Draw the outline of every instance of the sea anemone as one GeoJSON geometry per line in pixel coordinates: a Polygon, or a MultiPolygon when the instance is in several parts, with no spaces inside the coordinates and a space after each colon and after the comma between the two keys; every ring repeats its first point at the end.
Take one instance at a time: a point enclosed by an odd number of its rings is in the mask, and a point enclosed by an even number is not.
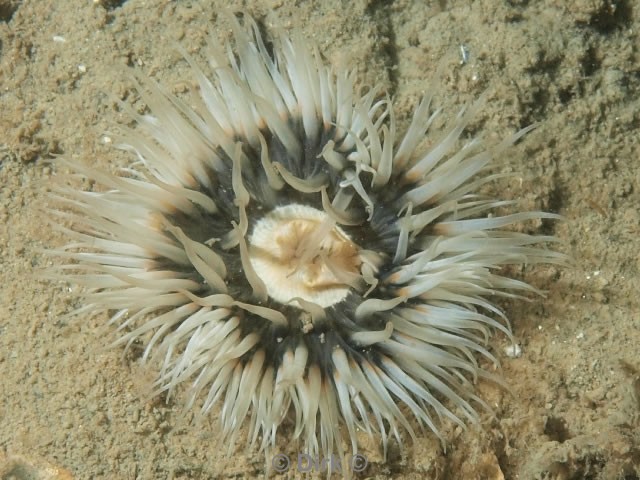
{"type": "Polygon", "coordinates": [[[356,453],[362,432],[381,442],[385,452],[391,436],[401,443],[406,433],[414,439],[416,426],[426,426],[439,436],[439,422],[445,418],[460,425],[479,421],[479,412],[489,407],[474,391],[477,378],[500,379],[489,367],[497,362],[486,343],[495,329],[511,335],[505,316],[487,297],[517,297],[537,290],[525,282],[504,276],[504,265],[563,263],[563,255],[543,247],[554,237],[521,233],[503,228],[526,220],[555,219],[557,215],[539,212],[496,213],[515,203],[485,197],[477,192],[502,175],[489,170],[491,161],[531,129],[527,127],[488,147],[476,137],[463,142],[463,133],[482,105],[482,99],[460,112],[438,138],[423,148],[426,133],[440,112],[431,108],[431,94],[420,102],[404,135],[399,135],[390,99],[377,89],[357,90],[353,73],[332,69],[300,34],[278,36],[266,44],[254,20],[245,16],[243,25],[232,16],[233,45],[224,53],[212,46],[209,77],[187,52],[182,52],[198,83],[198,93],[187,102],[136,72],[136,88],[150,113],[140,114],[124,102],[119,104],[136,122],[136,128],[119,127],[118,145],[138,158],[118,176],[64,160],[57,161],[97,187],[83,192],[65,181],[53,190],[55,222],[73,241],[51,253],[64,259],[52,276],[82,286],[83,305],[75,314],[108,312],[119,334],[114,344],[143,344],[142,361],[156,360],[159,371],[153,392],[172,395],[180,384],[187,384],[187,409],[197,404],[203,413],[218,407],[222,436],[232,449],[243,431],[251,448],[272,452],[285,419],[291,422],[289,434],[309,456],[356,453]]]}

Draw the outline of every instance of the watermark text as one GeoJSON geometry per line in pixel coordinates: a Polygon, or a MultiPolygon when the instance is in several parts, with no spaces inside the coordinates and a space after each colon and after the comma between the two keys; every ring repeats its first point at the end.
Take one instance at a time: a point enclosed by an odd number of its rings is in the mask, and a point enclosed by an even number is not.
{"type": "Polygon", "coordinates": [[[362,472],[367,468],[368,464],[367,458],[362,454],[348,455],[342,458],[336,455],[332,455],[328,457],[313,456],[308,454],[300,453],[295,456],[291,456],[284,454],[278,454],[274,455],[271,461],[271,466],[277,473],[284,473],[291,470],[300,473],[317,473],[328,472],[332,473],[353,472],[362,472]]]}

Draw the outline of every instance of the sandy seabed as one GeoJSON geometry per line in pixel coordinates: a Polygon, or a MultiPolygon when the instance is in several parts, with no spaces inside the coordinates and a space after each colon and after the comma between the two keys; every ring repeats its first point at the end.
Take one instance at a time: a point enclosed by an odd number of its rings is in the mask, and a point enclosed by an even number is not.
{"type": "MultiPolygon", "coordinates": [[[[437,85],[437,104],[452,112],[488,90],[488,100],[477,122],[488,139],[501,138],[535,121],[541,125],[497,162],[498,170],[520,175],[495,187],[497,196],[519,199],[523,208],[558,212],[567,220],[541,227],[561,240],[558,248],[574,258],[571,268],[539,267],[523,269],[522,277],[549,294],[526,302],[502,302],[523,353],[518,359],[506,356],[507,339],[497,334],[491,341],[512,394],[482,383],[478,391],[494,407],[497,416],[465,431],[444,423],[446,451],[430,432],[391,450],[387,463],[382,461],[378,445],[363,445],[368,467],[358,478],[639,480],[640,476],[640,47],[640,6],[631,0],[453,1],[286,1],[51,0],[0,0],[0,385],[0,479],[191,479],[264,477],[265,459],[242,450],[228,458],[218,444],[215,412],[198,425],[181,410],[180,397],[169,403],[144,396],[154,371],[107,347],[114,333],[104,329],[105,317],[70,319],[63,316],[75,306],[68,286],[34,281],[33,271],[48,263],[40,249],[63,244],[65,239],[50,229],[40,211],[54,169],[47,161],[57,154],[114,171],[130,162],[129,156],[110,147],[103,134],[124,119],[113,98],[136,101],[128,70],[132,65],[181,95],[195,85],[175,46],[179,43],[196,56],[202,55],[208,34],[223,41],[230,35],[217,16],[223,6],[252,13],[268,30],[297,28],[316,43],[332,65],[355,69],[364,84],[381,83],[392,95],[402,127],[406,125],[413,107],[430,85],[437,85]]],[[[282,433],[279,446],[286,455],[297,453],[282,433]]],[[[296,478],[301,473],[291,470],[281,478],[296,478]]]]}

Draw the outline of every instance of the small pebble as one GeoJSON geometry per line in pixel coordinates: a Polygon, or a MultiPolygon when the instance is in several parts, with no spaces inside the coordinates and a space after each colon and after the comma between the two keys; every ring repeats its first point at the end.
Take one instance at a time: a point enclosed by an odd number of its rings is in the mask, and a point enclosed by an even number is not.
{"type": "Polygon", "coordinates": [[[522,355],[522,350],[519,344],[514,344],[508,346],[504,348],[504,354],[510,358],[520,358],[522,355]]]}

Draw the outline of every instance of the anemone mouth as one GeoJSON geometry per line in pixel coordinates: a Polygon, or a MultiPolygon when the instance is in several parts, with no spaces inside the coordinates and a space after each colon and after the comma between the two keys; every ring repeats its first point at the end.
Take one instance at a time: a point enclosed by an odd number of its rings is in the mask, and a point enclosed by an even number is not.
{"type": "Polygon", "coordinates": [[[478,377],[501,381],[478,365],[477,355],[496,362],[486,343],[493,329],[511,335],[503,314],[486,298],[493,295],[514,296],[537,291],[526,283],[501,276],[498,269],[505,264],[564,263],[565,256],[538,246],[554,238],[514,233],[504,228],[519,221],[558,217],[544,212],[518,212],[504,216],[489,216],[493,210],[513,203],[481,197],[474,192],[500,175],[486,173],[491,160],[530,130],[525,129],[486,149],[476,139],[459,146],[462,133],[482,103],[462,111],[444,135],[424,152],[418,148],[437,113],[431,113],[429,95],[419,104],[407,132],[399,137],[390,103],[374,89],[362,95],[356,92],[352,74],[332,71],[300,36],[276,38],[273,56],[266,48],[255,23],[248,17],[244,28],[233,18],[235,53],[212,52],[213,80],[186,54],[200,86],[196,109],[169,94],[149,80],[139,79],[139,90],[153,115],[140,115],[122,104],[137,122],[137,130],[122,128],[121,147],[134,152],[138,160],[123,178],[71,163],[74,171],[105,186],[103,194],[62,187],[56,194],[63,207],[51,213],[74,224],[63,230],[76,241],[51,253],[69,260],[52,275],[86,286],[85,305],[80,311],[117,311],[112,319],[121,333],[116,345],[145,340],[144,361],[154,357],[161,367],[155,390],[172,392],[181,384],[189,382],[188,408],[202,398],[202,412],[220,405],[222,434],[231,451],[243,425],[248,426],[250,446],[265,450],[275,447],[277,431],[287,414],[295,421],[293,434],[311,455],[344,452],[344,438],[357,453],[357,430],[380,439],[385,450],[391,434],[401,442],[401,429],[415,436],[410,418],[438,434],[437,419],[478,421],[477,406],[486,407],[472,387],[478,377]]]}
{"type": "Polygon", "coordinates": [[[359,247],[353,243],[346,233],[336,225],[334,220],[327,214],[307,206],[292,204],[277,208],[257,221],[248,241],[250,262],[256,274],[265,284],[268,296],[285,305],[299,300],[316,304],[323,308],[331,306],[344,300],[350,288],[358,288],[361,279],[359,271],[363,261],[359,255],[359,247]]]}

